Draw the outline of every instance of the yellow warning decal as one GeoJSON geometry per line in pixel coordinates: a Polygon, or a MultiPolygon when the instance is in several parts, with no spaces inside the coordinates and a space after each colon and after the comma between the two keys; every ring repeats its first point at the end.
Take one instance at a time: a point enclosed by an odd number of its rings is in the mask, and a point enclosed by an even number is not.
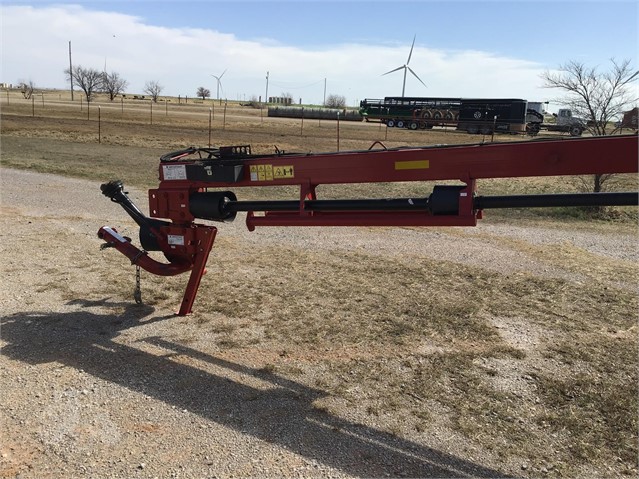
{"type": "Polygon", "coordinates": [[[399,161],[395,162],[395,170],[408,170],[425,169],[429,169],[429,160],[419,160],[415,161],[399,161]]]}
{"type": "Polygon", "coordinates": [[[294,177],[293,170],[293,166],[274,167],[270,164],[250,165],[250,181],[271,181],[275,179],[288,178],[294,177]]]}
{"type": "Polygon", "coordinates": [[[291,164],[286,166],[277,166],[273,167],[273,179],[283,179],[294,178],[294,168],[291,164]]]}

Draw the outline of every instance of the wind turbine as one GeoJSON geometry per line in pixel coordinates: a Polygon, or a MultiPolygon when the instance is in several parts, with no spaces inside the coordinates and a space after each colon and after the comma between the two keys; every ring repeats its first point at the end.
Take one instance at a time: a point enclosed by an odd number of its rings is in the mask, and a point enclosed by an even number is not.
{"type": "Polygon", "coordinates": [[[402,97],[404,97],[407,72],[408,70],[413,75],[426,87],[424,83],[414,71],[408,66],[410,62],[411,58],[416,37],[415,35],[412,43],[408,58],[406,64],[385,73],[382,76],[389,74],[402,69],[404,70],[403,78],[402,97]]]}
{"type": "Polygon", "coordinates": [[[217,82],[217,98],[219,101],[219,96],[221,85],[221,79],[227,70],[225,69],[223,73],[222,74],[218,76],[214,75],[210,75],[215,78],[217,82]]]}

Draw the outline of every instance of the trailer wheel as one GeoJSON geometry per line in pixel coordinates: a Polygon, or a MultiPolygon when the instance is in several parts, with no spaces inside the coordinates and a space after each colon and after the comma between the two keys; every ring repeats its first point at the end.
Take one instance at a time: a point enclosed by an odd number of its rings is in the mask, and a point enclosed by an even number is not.
{"type": "Polygon", "coordinates": [[[447,110],[445,114],[445,119],[451,121],[449,120],[454,120],[454,115],[452,111],[448,110],[447,110]]]}
{"type": "Polygon", "coordinates": [[[540,129],[540,125],[537,123],[528,123],[526,126],[526,130],[527,134],[531,136],[535,136],[539,133],[540,129]]]}
{"type": "Polygon", "coordinates": [[[492,129],[488,126],[484,126],[480,129],[482,135],[488,135],[492,133],[492,129]]]}
{"type": "Polygon", "coordinates": [[[467,128],[467,132],[470,134],[477,134],[479,131],[479,127],[476,125],[469,125],[467,128]]]}
{"type": "Polygon", "coordinates": [[[441,111],[437,110],[433,115],[433,119],[438,120],[440,120],[442,117],[443,116],[441,111]]]}
{"type": "Polygon", "coordinates": [[[572,126],[569,131],[571,137],[572,136],[581,136],[583,130],[578,126],[572,126]]]}
{"type": "Polygon", "coordinates": [[[429,119],[431,118],[431,114],[430,110],[423,110],[422,113],[421,117],[424,119],[429,119]]]}
{"type": "Polygon", "coordinates": [[[396,127],[397,126],[399,128],[404,128],[405,126],[405,125],[404,121],[400,120],[399,121],[398,119],[396,127]]]}
{"type": "Polygon", "coordinates": [[[395,124],[394,120],[391,119],[391,120],[386,121],[387,127],[391,128],[395,126],[395,124]]]}
{"type": "Polygon", "coordinates": [[[408,126],[410,130],[417,130],[419,127],[419,123],[416,121],[411,121],[408,126]]]}

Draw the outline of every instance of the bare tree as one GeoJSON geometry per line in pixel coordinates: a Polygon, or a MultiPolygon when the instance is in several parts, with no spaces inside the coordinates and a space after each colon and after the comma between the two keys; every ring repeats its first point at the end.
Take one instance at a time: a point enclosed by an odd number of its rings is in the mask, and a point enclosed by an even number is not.
{"type": "Polygon", "coordinates": [[[544,72],[541,77],[545,82],[544,87],[560,89],[567,93],[567,97],[560,99],[559,103],[571,109],[573,113],[587,121],[587,131],[596,136],[604,136],[614,131],[613,120],[618,119],[628,107],[636,102],[637,98],[632,95],[631,83],[637,80],[639,71],[632,71],[629,59],[619,63],[611,58],[612,68],[606,72],[599,72],[596,67],[590,68],[579,62],[572,61],[560,66],[558,72],[544,72]]]}
{"type": "MultiPolygon", "coordinates": [[[[625,60],[621,62],[611,59],[611,67],[609,71],[600,72],[596,67],[589,67],[574,60],[560,66],[557,72],[545,71],[541,76],[545,83],[544,87],[557,89],[563,91],[567,96],[554,101],[564,106],[571,109],[574,115],[585,120],[585,127],[593,136],[605,136],[616,132],[617,128],[614,121],[619,118],[628,107],[637,101],[632,88],[632,83],[638,79],[639,71],[633,70],[630,60],[625,60]]],[[[611,175],[594,175],[593,192],[601,192],[605,183],[611,175]]]]}
{"type": "MultiPolygon", "coordinates": [[[[72,72],[68,69],[65,70],[65,74],[70,75],[75,85],[79,86],[84,93],[88,104],[93,100],[93,95],[101,90],[103,87],[104,76],[102,72],[92,68],[85,68],[79,65],[73,67],[72,72]]],[[[89,119],[90,113],[90,108],[87,106],[87,119],[89,119]]]]}
{"type": "Polygon", "coordinates": [[[210,97],[211,94],[209,89],[207,89],[204,87],[199,87],[197,90],[196,96],[199,97],[200,97],[204,100],[209,97],[210,97]]]}
{"type": "Polygon", "coordinates": [[[104,72],[103,75],[103,91],[109,95],[109,98],[112,102],[118,94],[124,93],[126,86],[127,88],[128,82],[120,77],[118,73],[114,72],[110,73],[104,72]]]}
{"type": "Polygon", "coordinates": [[[28,82],[24,81],[20,81],[18,87],[19,88],[20,88],[22,94],[25,99],[31,99],[32,96],[34,92],[35,86],[34,82],[30,80],[28,82]]]}
{"type": "MultiPolygon", "coordinates": [[[[91,102],[93,98],[93,95],[101,90],[103,86],[103,72],[97,70],[92,68],[85,68],[80,65],[74,66],[70,74],[75,85],[79,86],[86,96],[87,103],[91,102]]],[[[65,72],[68,76],[70,70],[66,68],[65,72]]]]}
{"type": "Polygon", "coordinates": [[[160,85],[158,81],[148,81],[145,85],[144,92],[151,96],[153,102],[157,102],[159,96],[164,87],[160,85]]]}
{"type": "Polygon", "coordinates": [[[346,99],[344,96],[333,94],[329,94],[331,95],[328,95],[325,102],[325,106],[331,108],[344,108],[346,105],[346,99]]]}

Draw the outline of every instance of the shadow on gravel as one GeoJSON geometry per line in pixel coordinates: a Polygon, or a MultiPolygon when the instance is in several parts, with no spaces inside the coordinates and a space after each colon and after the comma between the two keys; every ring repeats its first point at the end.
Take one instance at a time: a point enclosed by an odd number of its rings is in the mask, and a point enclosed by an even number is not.
{"type": "MultiPolygon", "coordinates": [[[[8,343],[1,351],[6,357],[32,364],[56,361],[132,390],[199,415],[206,419],[276,445],[354,476],[369,477],[505,477],[503,473],[332,415],[314,408],[312,402],[325,394],[321,390],[310,388],[275,374],[230,362],[188,347],[154,336],[141,341],[166,352],[160,356],[113,341],[121,331],[171,317],[144,318],[153,313],[153,307],[128,308],[123,315],[97,314],[85,311],[58,314],[33,312],[14,314],[0,318],[2,339],[8,343]],[[169,357],[183,354],[198,362],[206,363],[202,368],[223,370],[259,379],[271,385],[270,389],[258,389],[191,366],[174,362],[169,357]]],[[[123,306],[106,302],[75,303],[84,306],[123,306]]]]}

